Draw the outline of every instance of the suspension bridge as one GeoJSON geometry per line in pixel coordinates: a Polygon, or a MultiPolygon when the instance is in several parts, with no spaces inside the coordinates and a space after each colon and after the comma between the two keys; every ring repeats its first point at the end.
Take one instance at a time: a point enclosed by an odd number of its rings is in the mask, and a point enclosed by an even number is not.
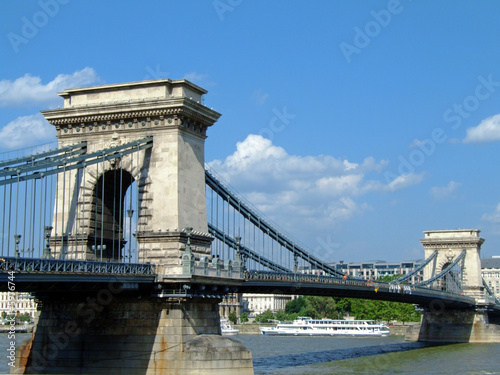
{"type": "MultiPolygon", "coordinates": [[[[204,164],[204,143],[207,130],[221,115],[202,104],[205,90],[185,80],[165,79],[67,90],[61,93],[65,107],[41,112],[57,131],[58,144],[41,146],[34,152],[24,151],[5,155],[0,162],[0,193],[3,197],[0,269],[0,291],[31,292],[40,301],[41,311],[30,353],[23,357],[26,368],[70,372],[78,368],[74,356],[96,356],[96,362],[87,371],[109,369],[113,362],[99,357],[98,350],[113,354],[121,363],[125,358],[130,368],[153,374],[161,363],[179,366],[179,373],[189,373],[191,360],[183,345],[195,341],[201,334],[220,334],[216,305],[226,294],[247,292],[356,297],[412,303],[437,316],[459,311],[474,317],[480,313],[492,320],[500,314],[500,303],[481,278],[480,247],[483,241],[478,230],[427,231],[423,240],[425,260],[418,268],[390,283],[349,277],[343,274],[307,249],[262,215],[204,164]],[[110,341],[131,336],[143,336],[118,349],[111,346],[110,341]],[[49,354],[55,325],[64,342],[55,346],[58,355],[49,354]],[[170,345],[182,344],[182,352],[165,349],[166,334],[170,345]],[[70,322],[79,331],[78,335],[68,333],[67,326],[70,322]],[[66,316],[66,324],[55,317],[66,316]],[[178,327],[170,332],[164,327],[178,327]]],[[[243,348],[234,348],[234,358],[243,371],[252,371],[243,348]]],[[[436,334],[426,330],[427,338],[436,339],[436,334]]]]}

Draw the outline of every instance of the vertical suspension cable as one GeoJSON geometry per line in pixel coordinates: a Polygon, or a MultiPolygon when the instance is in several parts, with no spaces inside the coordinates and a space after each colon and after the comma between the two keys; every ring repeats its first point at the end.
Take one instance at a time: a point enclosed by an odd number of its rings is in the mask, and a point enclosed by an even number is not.
{"type": "Polygon", "coordinates": [[[102,181],[101,202],[101,223],[100,244],[100,261],[102,262],[103,247],[104,243],[103,241],[104,229],[104,206],[105,180],[105,159],[105,155],[103,151],[103,168],[102,181]]]}
{"type": "MultiPolygon", "coordinates": [[[[75,235],[74,247],[72,257],[78,261],[78,234],[80,230],[80,199],[79,201],[80,193],[80,168],[77,168],[75,175],[75,184],[74,188],[77,192],[76,199],[75,218],[73,226],[74,226],[74,237],[75,235]]],[[[70,235],[73,235],[73,231],[71,231],[70,235]]],[[[71,183],[71,177],[70,180],[71,183]]],[[[70,201],[71,203],[71,198],[70,201]]],[[[68,246],[69,248],[69,243],[68,246]]]]}
{"type": "MultiPolygon", "coordinates": [[[[135,181],[136,190],[139,190],[138,189],[139,184],[136,180],[132,173],[134,169],[134,154],[130,154],[130,173],[131,177],[130,182],[130,192],[129,190],[130,198],[130,202],[129,209],[132,210],[132,194],[134,186],[133,186],[135,181]]],[[[130,214],[129,223],[129,235],[128,235],[130,242],[128,246],[129,263],[132,262],[132,223],[133,211],[131,216],[130,214]]],[[[137,261],[139,261],[139,254],[137,254],[137,261]]],[[[136,215],[139,214],[136,210],[136,215]]],[[[139,195],[139,192],[137,191],[137,195],[139,195]]]]}
{"type": "MultiPolygon", "coordinates": [[[[1,254],[2,258],[4,255],[4,251],[5,233],[5,222],[7,218],[6,215],[6,210],[5,203],[7,202],[6,199],[6,193],[7,187],[5,184],[2,188],[3,190],[3,196],[4,198],[2,204],[3,217],[2,224],[2,239],[1,254]]],[[[8,179],[7,178],[7,176],[5,176],[4,180],[8,179]]]]}
{"type": "Polygon", "coordinates": [[[123,198],[123,168],[120,168],[120,178],[119,199],[119,213],[118,234],[118,238],[117,259],[120,263],[122,260],[122,250],[121,245],[123,234],[122,217],[124,213],[123,206],[124,205],[123,198]]]}
{"type": "Polygon", "coordinates": [[[65,203],[66,197],[66,161],[63,161],[63,190],[62,209],[61,230],[61,245],[59,255],[59,259],[64,259],[65,257],[64,243],[65,229],[65,211],[66,201],[65,203]]]}
{"type": "MultiPolygon", "coordinates": [[[[216,214],[215,212],[216,217],[216,221],[215,225],[218,230],[219,228],[218,223],[219,213],[218,215],[218,210],[219,202],[218,204],[219,198],[218,200],[219,196],[220,195],[216,194],[216,204],[215,208],[216,214]]],[[[217,245],[215,250],[216,252],[214,256],[217,257],[218,253],[218,250],[219,246],[217,245]]]]}
{"type": "MultiPolygon", "coordinates": [[[[86,234],[85,230],[86,228],[87,221],[86,217],[88,216],[86,213],[85,209],[85,205],[87,197],[86,176],[86,163],[84,162],[82,166],[82,177],[83,181],[82,192],[82,216],[83,214],[82,221],[81,229],[82,233],[82,240],[81,244],[82,250],[82,260],[86,260],[86,247],[84,241],[86,234]]],[[[88,243],[88,236],[87,238],[87,245],[88,243]]],[[[88,219],[89,221],[90,219],[90,215],[88,219]]],[[[90,229],[90,224],[89,227],[90,229]]]]}
{"type": "Polygon", "coordinates": [[[225,240],[226,236],[225,225],[225,212],[224,207],[225,201],[226,200],[222,199],[222,210],[221,208],[222,216],[222,231],[224,235],[223,238],[224,238],[222,246],[221,255],[220,253],[220,258],[221,260],[224,255],[224,250],[226,241],[225,240]]]}
{"type": "Polygon", "coordinates": [[[7,240],[7,254],[9,257],[10,253],[10,239],[11,231],[10,233],[11,224],[12,198],[12,184],[10,184],[9,203],[8,225],[7,240]]]}
{"type": "Polygon", "coordinates": [[[112,253],[111,260],[115,259],[114,258],[115,240],[115,221],[116,209],[115,205],[116,199],[116,168],[113,168],[113,202],[112,217],[111,221],[112,225],[112,253]]]}
{"type": "MultiPolygon", "coordinates": [[[[137,192],[136,195],[138,195],[138,183],[133,175],[134,167],[134,160],[133,156],[134,154],[132,152],[130,165],[131,180],[129,193],[130,195],[129,199],[130,203],[129,205],[129,209],[132,210],[132,198],[134,181],[135,183],[137,192]]],[[[132,247],[131,239],[132,231],[133,211],[131,216],[130,214],[129,221],[129,255],[129,263],[133,262],[132,261],[132,250],[131,245],[132,247]]],[[[137,215],[138,213],[136,210],[135,214],[137,215]]],[[[138,253],[137,256],[138,257],[138,253]]],[[[138,262],[138,258],[137,259],[138,262]]]]}
{"type": "MultiPolygon", "coordinates": [[[[133,213],[131,214],[129,218],[128,223],[129,229],[128,227],[129,233],[129,235],[128,235],[130,242],[128,245],[128,255],[129,259],[128,262],[130,263],[132,260],[132,221],[133,213]]],[[[134,181],[133,183],[133,179],[130,183],[130,191],[129,189],[130,201],[129,208],[131,211],[132,207],[132,192],[134,181]]]]}
{"type": "MultiPolygon", "coordinates": [[[[17,236],[18,234],[18,225],[19,205],[19,194],[20,178],[20,174],[18,170],[17,174],[16,193],[16,203],[15,216],[15,220],[14,227],[15,227],[14,231],[15,231],[14,235],[17,236]]],[[[18,253],[19,249],[18,239],[15,239],[15,249],[16,247],[17,251],[15,254],[16,257],[21,255],[18,253]]]]}
{"type": "Polygon", "coordinates": [[[94,219],[94,244],[93,248],[94,252],[94,260],[98,259],[97,258],[97,229],[98,212],[97,210],[98,206],[98,202],[99,174],[99,163],[96,163],[96,183],[93,190],[93,197],[95,202],[94,219]]]}
{"type": "MultiPolygon", "coordinates": [[[[40,181],[40,194],[41,200],[40,198],[39,217],[39,253],[41,258],[43,256],[44,234],[44,227],[50,225],[46,221],[45,217],[47,212],[45,212],[47,199],[46,194],[47,196],[47,181],[48,177],[43,177],[43,172],[40,181]],[[45,190],[44,187],[44,182],[45,184],[45,190]]],[[[35,208],[35,217],[36,215],[36,205],[35,208]]],[[[36,184],[35,186],[35,195],[36,193],[36,184]]]]}
{"type": "Polygon", "coordinates": [[[75,188],[78,193],[77,194],[76,208],[75,221],[75,239],[74,244],[75,242],[74,249],[74,259],[78,260],[79,259],[79,255],[78,238],[80,230],[81,223],[80,222],[81,210],[79,198],[81,189],[81,175],[80,177],[81,170],[79,167],[76,171],[75,182],[75,188]]]}
{"type": "Polygon", "coordinates": [[[54,225],[54,233],[57,237],[57,230],[59,211],[59,174],[56,174],[56,185],[55,190],[56,192],[55,197],[56,195],[55,206],[54,225]]]}
{"type": "Polygon", "coordinates": [[[29,234],[28,247],[30,247],[32,252],[32,256],[34,259],[34,248],[35,250],[34,243],[34,239],[35,217],[35,201],[36,201],[34,193],[34,188],[36,184],[37,179],[33,179],[31,185],[31,195],[30,193],[31,198],[30,203],[30,213],[29,230],[29,234]]]}
{"type": "Polygon", "coordinates": [[[253,226],[253,248],[255,252],[257,252],[256,241],[256,237],[255,228],[256,228],[255,224],[251,225],[253,226]]]}
{"type": "Polygon", "coordinates": [[[30,248],[26,249],[26,238],[27,238],[26,234],[27,224],[27,220],[29,220],[29,218],[27,214],[27,204],[28,194],[27,196],[28,188],[28,182],[26,179],[25,183],[25,187],[24,206],[24,221],[22,238],[23,240],[22,247],[23,245],[23,254],[25,254],[27,250],[28,252],[28,258],[29,256],[29,249],[30,248]]]}
{"type": "MultiPolygon", "coordinates": [[[[136,233],[138,232],[140,220],[140,214],[139,197],[140,193],[139,184],[140,184],[142,179],[140,173],[137,174],[136,187],[136,211],[137,215],[136,218],[137,222],[137,226],[136,233]]],[[[136,255],[138,261],[139,259],[139,253],[140,247],[139,249],[139,244],[137,241],[137,250],[136,255]]],[[[138,155],[137,162],[137,168],[139,165],[139,157],[138,155]]],[[[138,150],[139,152],[139,147],[138,150]]]]}

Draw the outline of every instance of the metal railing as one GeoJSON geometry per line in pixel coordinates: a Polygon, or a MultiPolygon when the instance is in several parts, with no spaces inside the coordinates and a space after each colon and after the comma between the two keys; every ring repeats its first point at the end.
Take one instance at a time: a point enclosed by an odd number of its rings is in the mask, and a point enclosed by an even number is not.
{"type": "Polygon", "coordinates": [[[156,275],[154,264],[139,264],[125,263],[69,260],[44,259],[5,257],[0,259],[0,272],[39,273],[61,273],[84,274],[100,274],[123,275],[137,275],[152,276],[156,275]]]}
{"type": "Polygon", "coordinates": [[[411,294],[418,293],[421,295],[427,295],[431,297],[444,297],[448,298],[452,297],[462,300],[468,298],[460,293],[439,290],[426,287],[405,284],[404,285],[387,282],[352,278],[321,275],[304,274],[291,272],[285,273],[263,271],[245,270],[242,277],[247,281],[251,281],[274,282],[310,284],[314,287],[314,284],[324,284],[349,287],[362,287],[372,290],[377,293],[384,292],[398,294],[411,294]]]}

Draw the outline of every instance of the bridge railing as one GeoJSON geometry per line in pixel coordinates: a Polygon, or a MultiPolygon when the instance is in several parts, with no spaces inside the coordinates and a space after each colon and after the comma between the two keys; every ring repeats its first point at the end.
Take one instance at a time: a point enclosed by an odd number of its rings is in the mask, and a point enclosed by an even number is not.
{"type": "Polygon", "coordinates": [[[243,276],[246,281],[279,282],[287,283],[322,284],[341,286],[361,287],[372,290],[377,293],[382,292],[398,294],[412,294],[417,293],[435,296],[437,298],[454,296],[460,299],[466,298],[460,293],[452,291],[445,291],[428,287],[417,286],[409,284],[396,284],[391,282],[387,282],[354,278],[350,277],[343,277],[295,273],[285,273],[265,271],[245,270],[243,276]]]}
{"type": "Polygon", "coordinates": [[[224,262],[220,260],[214,258],[212,262],[209,262],[207,258],[203,258],[198,262],[191,262],[191,264],[187,265],[183,262],[183,275],[189,275],[213,277],[223,278],[230,279],[242,279],[243,275],[243,271],[241,263],[229,261],[224,262]]]}
{"type": "Polygon", "coordinates": [[[42,259],[26,258],[5,257],[0,259],[0,272],[39,273],[70,273],[89,274],[138,275],[151,276],[155,275],[155,266],[151,264],[116,263],[92,261],[70,260],[42,259]]]}

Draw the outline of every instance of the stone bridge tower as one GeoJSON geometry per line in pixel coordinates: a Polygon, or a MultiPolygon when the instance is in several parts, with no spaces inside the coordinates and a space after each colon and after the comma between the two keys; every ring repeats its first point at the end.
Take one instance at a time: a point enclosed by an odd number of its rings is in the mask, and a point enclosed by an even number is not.
{"type": "Polygon", "coordinates": [[[182,274],[180,258],[187,238],[183,228],[190,227],[194,229],[191,239],[193,252],[196,258],[209,254],[211,239],[207,227],[204,162],[204,142],[207,130],[221,115],[204,106],[202,96],[208,92],[187,80],[155,80],[70,89],[59,94],[64,100],[64,108],[42,111],[43,115],[56,129],[60,147],[86,141],[87,154],[149,136],[153,138],[153,147],[121,158],[86,167],[84,174],[73,171],[59,176],[51,238],[52,256],[61,259],[95,259],[92,247],[101,241],[108,245],[105,260],[118,262],[124,249],[118,249],[117,255],[110,255],[110,247],[116,247],[119,238],[124,244],[122,220],[110,214],[112,205],[120,204],[110,186],[121,186],[124,192],[134,181],[138,188],[138,221],[135,235],[139,245],[139,262],[148,262],[158,265],[158,275],[182,274]],[[102,204],[102,213],[91,208],[102,204]]]}
{"type": "Polygon", "coordinates": [[[424,247],[426,259],[431,256],[434,251],[438,251],[437,257],[431,267],[427,266],[424,271],[424,280],[430,279],[434,275],[439,273],[466,249],[466,254],[463,266],[462,287],[464,294],[476,298],[476,302],[481,302],[484,298],[484,290],[482,280],[480,254],[481,246],[484,241],[479,235],[480,231],[476,229],[459,229],[457,230],[436,230],[424,231],[425,237],[420,240],[424,247]]]}

